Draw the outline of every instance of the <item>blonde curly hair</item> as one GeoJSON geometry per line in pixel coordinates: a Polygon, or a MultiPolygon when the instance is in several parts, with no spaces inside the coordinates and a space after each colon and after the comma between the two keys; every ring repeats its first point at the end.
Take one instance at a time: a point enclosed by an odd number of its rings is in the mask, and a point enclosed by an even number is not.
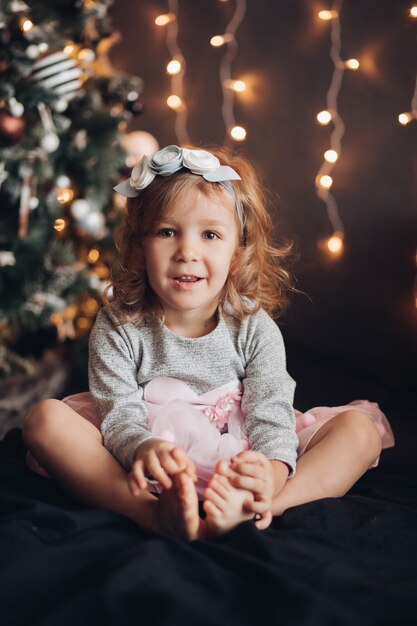
{"type": "MultiPolygon", "coordinates": [[[[242,180],[229,181],[237,200],[241,204],[244,220],[241,237],[225,284],[219,298],[219,305],[226,314],[240,320],[262,308],[275,317],[284,311],[288,303],[288,293],[291,288],[291,278],[285,264],[292,248],[291,244],[277,246],[272,243],[272,223],[267,207],[267,202],[259,177],[251,163],[245,158],[223,148],[210,148],[209,151],[217,157],[222,165],[228,165],[238,172],[242,180]]],[[[167,177],[158,176],[134,198],[128,198],[126,210],[116,236],[116,244],[119,254],[119,266],[113,273],[109,290],[112,294],[111,300],[118,304],[121,314],[121,323],[160,315],[160,305],[148,282],[145,266],[144,247],[144,238],[177,202],[191,193],[199,192],[208,197],[218,197],[227,192],[220,183],[207,182],[201,176],[193,174],[184,169],[167,177]]],[[[109,303],[110,299],[106,292],[105,303],[109,303]]]]}

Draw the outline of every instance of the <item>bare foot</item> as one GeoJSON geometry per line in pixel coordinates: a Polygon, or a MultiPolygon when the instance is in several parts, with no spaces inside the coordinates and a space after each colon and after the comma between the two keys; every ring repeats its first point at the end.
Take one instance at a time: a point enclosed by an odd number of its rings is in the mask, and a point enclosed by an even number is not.
{"type": "Polygon", "coordinates": [[[254,518],[254,514],[244,510],[243,505],[245,501],[253,499],[253,494],[247,490],[237,489],[231,485],[227,477],[216,472],[209,482],[205,492],[205,499],[203,507],[207,515],[205,522],[208,538],[222,535],[231,530],[241,523],[254,518]]]}
{"type": "Polygon", "coordinates": [[[172,477],[173,484],[171,488],[163,491],[158,500],[156,507],[156,526],[158,534],[165,536],[172,536],[181,538],[187,541],[191,541],[196,539],[205,535],[205,526],[203,521],[199,518],[198,502],[198,498],[194,482],[190,476],[184,471],[172,477]]]}

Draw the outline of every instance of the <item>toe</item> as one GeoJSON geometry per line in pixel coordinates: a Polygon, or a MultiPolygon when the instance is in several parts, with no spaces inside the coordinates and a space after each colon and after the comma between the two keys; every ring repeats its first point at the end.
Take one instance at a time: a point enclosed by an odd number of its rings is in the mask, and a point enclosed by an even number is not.
{"type": "Polygon", "coordinates": [[[206,489],[206,498],[208,502],[210,502],[215,505],[217,509],[218,509],[222,512],[224,512],[227,502],[227,500],[219,493],[216,490],[209,488],[206,489]]]}
{"type": "Polygon", "coordinates": [[[233,488],[226,477],[219,475],[215,475],[209,483],[208,487],[210,488],[220,496],[227,498],[233,488]]]}

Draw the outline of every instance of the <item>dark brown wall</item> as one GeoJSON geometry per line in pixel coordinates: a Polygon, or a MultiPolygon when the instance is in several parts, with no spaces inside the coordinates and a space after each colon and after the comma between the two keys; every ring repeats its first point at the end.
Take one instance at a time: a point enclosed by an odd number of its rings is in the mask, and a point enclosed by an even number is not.
{"type": "MultiPolygon", "coordinates": [[[[414,87],[417,22],[407,15],[412,2],[397,0],[346,0],[341,13],[343,57],[358,57],[364,64],[359,72],[345,72],[338,108],[346,124],[342,156],[334,171],[334,191],[346,230],[346,251],[339,263],[329,263],[316,248],[316,240],[331,233],[324,205],[315,195],[314,179],[328,145],[330,129],[317,126],[314,115],[324,107],[332,70],[329,56],[330,26],[316,21],[317,10],[331,7],[331,2],[316,3],[309,0],[249,0],[246,17],[237,34],[240,49],[233,66],[234,74],[250,75],[253,86],[250,102],[236,102],[235,115],[248,129],[248,140],[239,146],[262,169],[266,185],[275,193],[277,235],[294,239],[299,258],[295,267],[299,287],[306,295],[293,296],[293,305],[281,326],[287,343],[289,370],[298,383],[296,402],[301,409],[311,404],[343,403],[360,396],[379,401],[387,411],[403,410],[416,414],[416,350],[417,310],[414,305],[413,285],[416,274],[417,216],[415,189],[416,162],[412,158],[416,138],[417,120],[405,128],[396,123],[398,113],[409,110],[414,87]]],[[[173,114],[164,103],[169,91],[169,80],[163,71],[169,58],[163,30],[153,25],[154,16],[167,11],[167,3],[153,0],[116,0],[111,10],[114,27],[120,30],[124,39],[112,52],[113,67],[141,76],[145,81],[144,111],[129,127],[153,133],[161,145],[176,143],[173,114]]],[[[185,84],[190,113],[188,129],[194,144],[222,143],[225,133],[221,112],[218,64],[224,51],[208,46],[211,35],[223,32],[234,7],[234,0],[180,0],[179,43],[188,63],[185,84]]]]}

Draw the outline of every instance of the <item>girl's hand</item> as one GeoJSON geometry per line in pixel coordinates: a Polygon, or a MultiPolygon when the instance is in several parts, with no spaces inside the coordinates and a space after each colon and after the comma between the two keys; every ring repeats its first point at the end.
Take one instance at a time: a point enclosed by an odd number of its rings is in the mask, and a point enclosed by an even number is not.
{"type": "Polygon", "coordinates": [[[164,489],[169,489],[172,485],[172,481],[170,477],[185,470],[196,482],[196,472],[194,464],[182,449],[173,443],[161,439],[151,438],[142,443],[136,450],[134,463],[128,477],[129,485],[133,495],[138,495],[141,489],[146,489],[148,486],[147,478],[151,477],[162,485],[164,489]]]}
{"type": "Polygon", "coordinates": [[[271,512],[273,499],[277,496],[282,489],[288,477],[288,468],[286,464],[279,461],[270,461],[264,454],[254,451],[245,451],[232,458],[230,463],[230,467],[234,474],[230,479],[231,484],[237,488],[245,489],[254,493],[254,501],[245,501],[244,506],[245,510],[254,512],[258,518],[256,522],[257,527],[261,529],[265,528],[270,524],[272,517],[271,512]]]}

